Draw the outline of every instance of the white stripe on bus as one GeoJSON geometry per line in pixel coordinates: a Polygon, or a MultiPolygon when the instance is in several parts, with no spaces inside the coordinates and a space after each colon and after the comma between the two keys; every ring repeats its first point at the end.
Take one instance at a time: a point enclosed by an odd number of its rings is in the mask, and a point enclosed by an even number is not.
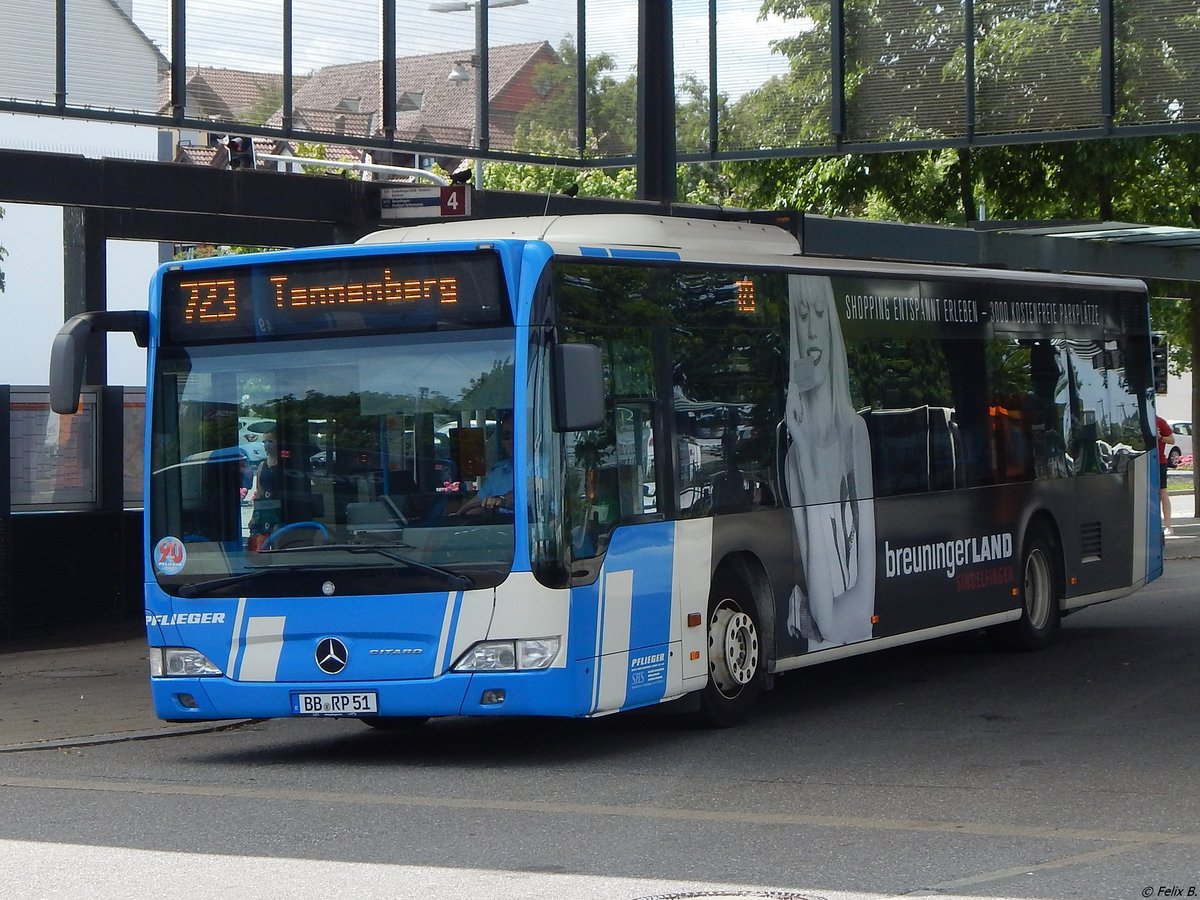
{"type": "Polygon", "coordinates": [[[268,682],[277,681],[278,665],[283,646],[283,636],[286,619],[283,615],[282,616],[250,617],[247,622],[245,648],[238,676],[239,681],[268,682]]]}
{"type": "Polygon", "coordinates": [[[600,673],[597,710],[619,709],[624,705],[628,683],[629,648],[631,641],[633,591],[633,571],[627,569],[608,573],[605,578],[605,592],[601,659],[597,660],[600,673]]]}
{"type": "Polygon", "coordinates": [[[672,590],[672,642],[679,640],[681,660],[680,684],[668,683],[668,693],[701,687],[707,681],[707,609],[711,583],[713,521],[710,517],[678,521],[675,526],[672,590]],[[690,612],[700,612],[701,626],[686,628],[686,617],[690,612]],[[692,659],[692,653],[699,653],[698,658],[692,659]]]}
{"type": "Polygon", "coordinates": [[[226,675],[232,679],[234,675],[240,643],[241,628],[246,604],[246,598],[242,596],[239,600],[231,634],[229,658],[225,671],[226,675]]]}
{"type": "Polygon", "coordinates": [[[1148,542],[1152,540],[1159,540],[1159,535],[1149,535],[1149,502],[1158,504],[1159,498],[1150,496],[1149,477],[1150,466],[1153,458],[1153,464],[1157,464],[1157,455],[1153,452],[1148,452],[1135,459],[1131,467],[1133,474],[1131,487],[1134,513],[1132,526],[1133,542],[1133,556],[1130,580],[1134,581],[1149,575],[1150,556],[1148,542]]]}
{"type": "Polygon", "coordinates": [[[443,619],[437,650],[433,662],[432,669],[430,673],[431,677],[436,677],[442,674],[448,664],[452,664],[453,660],[446,662],[445,657],[447,644],[450,638],[450,632],[455,610],[462,592],[447,594],[443,619]]]}

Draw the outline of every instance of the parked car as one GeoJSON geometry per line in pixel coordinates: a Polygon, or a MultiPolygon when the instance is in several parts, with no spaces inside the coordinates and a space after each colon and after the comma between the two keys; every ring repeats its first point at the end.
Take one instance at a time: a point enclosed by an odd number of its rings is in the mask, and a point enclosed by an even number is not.
{"type": "Polygon", "coordinates": [[[262,443],[262,438],[265,433],[274,429],[275,425],[273,420],[258,419],[246,417],[239,417],[239,433],[238,444],[244,449],[251,460],[258,461],[265,459],[266,453],[262,443]]]}
{"type": "Polygon", "coordinates": [[[1193,456],[1192,429],[1192,422],[1182,420],[1167,420],[1175,436],[1175,444],[1169,446],[1168,455],[1168,464],[1173,467],[1177,466],[1182,458],[1193,456]]]}

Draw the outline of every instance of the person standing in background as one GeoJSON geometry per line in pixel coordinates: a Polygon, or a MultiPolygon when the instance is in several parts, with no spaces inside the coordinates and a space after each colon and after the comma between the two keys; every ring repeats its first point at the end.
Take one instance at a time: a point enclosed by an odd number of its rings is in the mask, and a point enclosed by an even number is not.
{"type": "Polygon", "coordinates": [[[252,549],[257,549],[265,538],[281,521],[281,505],[280,494],[282,487],[283,474],[281,469],[277,436],[276,431],[272,430],[263,435],[262,445],[266,453],[266,457],[260,464],[256,472],[252,495],[253,512],[249,525],[252,549]]]}
{"type": "Polygon", "coordinates": [[[1160,477],[1160,499],[1162,511],[1163,530],[1164,536],[1171,536],[1173,532],[1171,525],[1171,506],[1168,488],[1169,459],[1167,446],[1175,443],[1175,436],[1169,424],[1161,416],[1156,416],[1156,426],[1158,433],[1158,454],[1160,477]]]}

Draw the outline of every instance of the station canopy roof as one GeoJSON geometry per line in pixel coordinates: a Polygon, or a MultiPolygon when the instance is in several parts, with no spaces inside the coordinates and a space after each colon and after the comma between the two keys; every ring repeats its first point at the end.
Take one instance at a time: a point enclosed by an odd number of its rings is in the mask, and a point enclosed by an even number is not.
{"type": "Polygon", "coordinates": [[[968,226],[922,225],[804,216],[803,247],[807,255],[868,256],[887,259],[1140,278],[1144,280],[1200,282],[1200,229],[1148,224],[1110,222],[981,221],[968,226]]]}

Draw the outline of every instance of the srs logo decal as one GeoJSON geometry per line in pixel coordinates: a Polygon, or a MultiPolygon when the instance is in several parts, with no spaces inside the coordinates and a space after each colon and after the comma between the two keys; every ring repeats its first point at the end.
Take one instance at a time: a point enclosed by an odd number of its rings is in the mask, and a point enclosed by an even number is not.
{"type": "Polygon", "coordinates": [[[338,674],[345,668],[348,662],[348,651],[344,643],[336,638],[328,637],[321,640],[317,645],[314,655],[318,667],[327,674],[338,674]]]}

